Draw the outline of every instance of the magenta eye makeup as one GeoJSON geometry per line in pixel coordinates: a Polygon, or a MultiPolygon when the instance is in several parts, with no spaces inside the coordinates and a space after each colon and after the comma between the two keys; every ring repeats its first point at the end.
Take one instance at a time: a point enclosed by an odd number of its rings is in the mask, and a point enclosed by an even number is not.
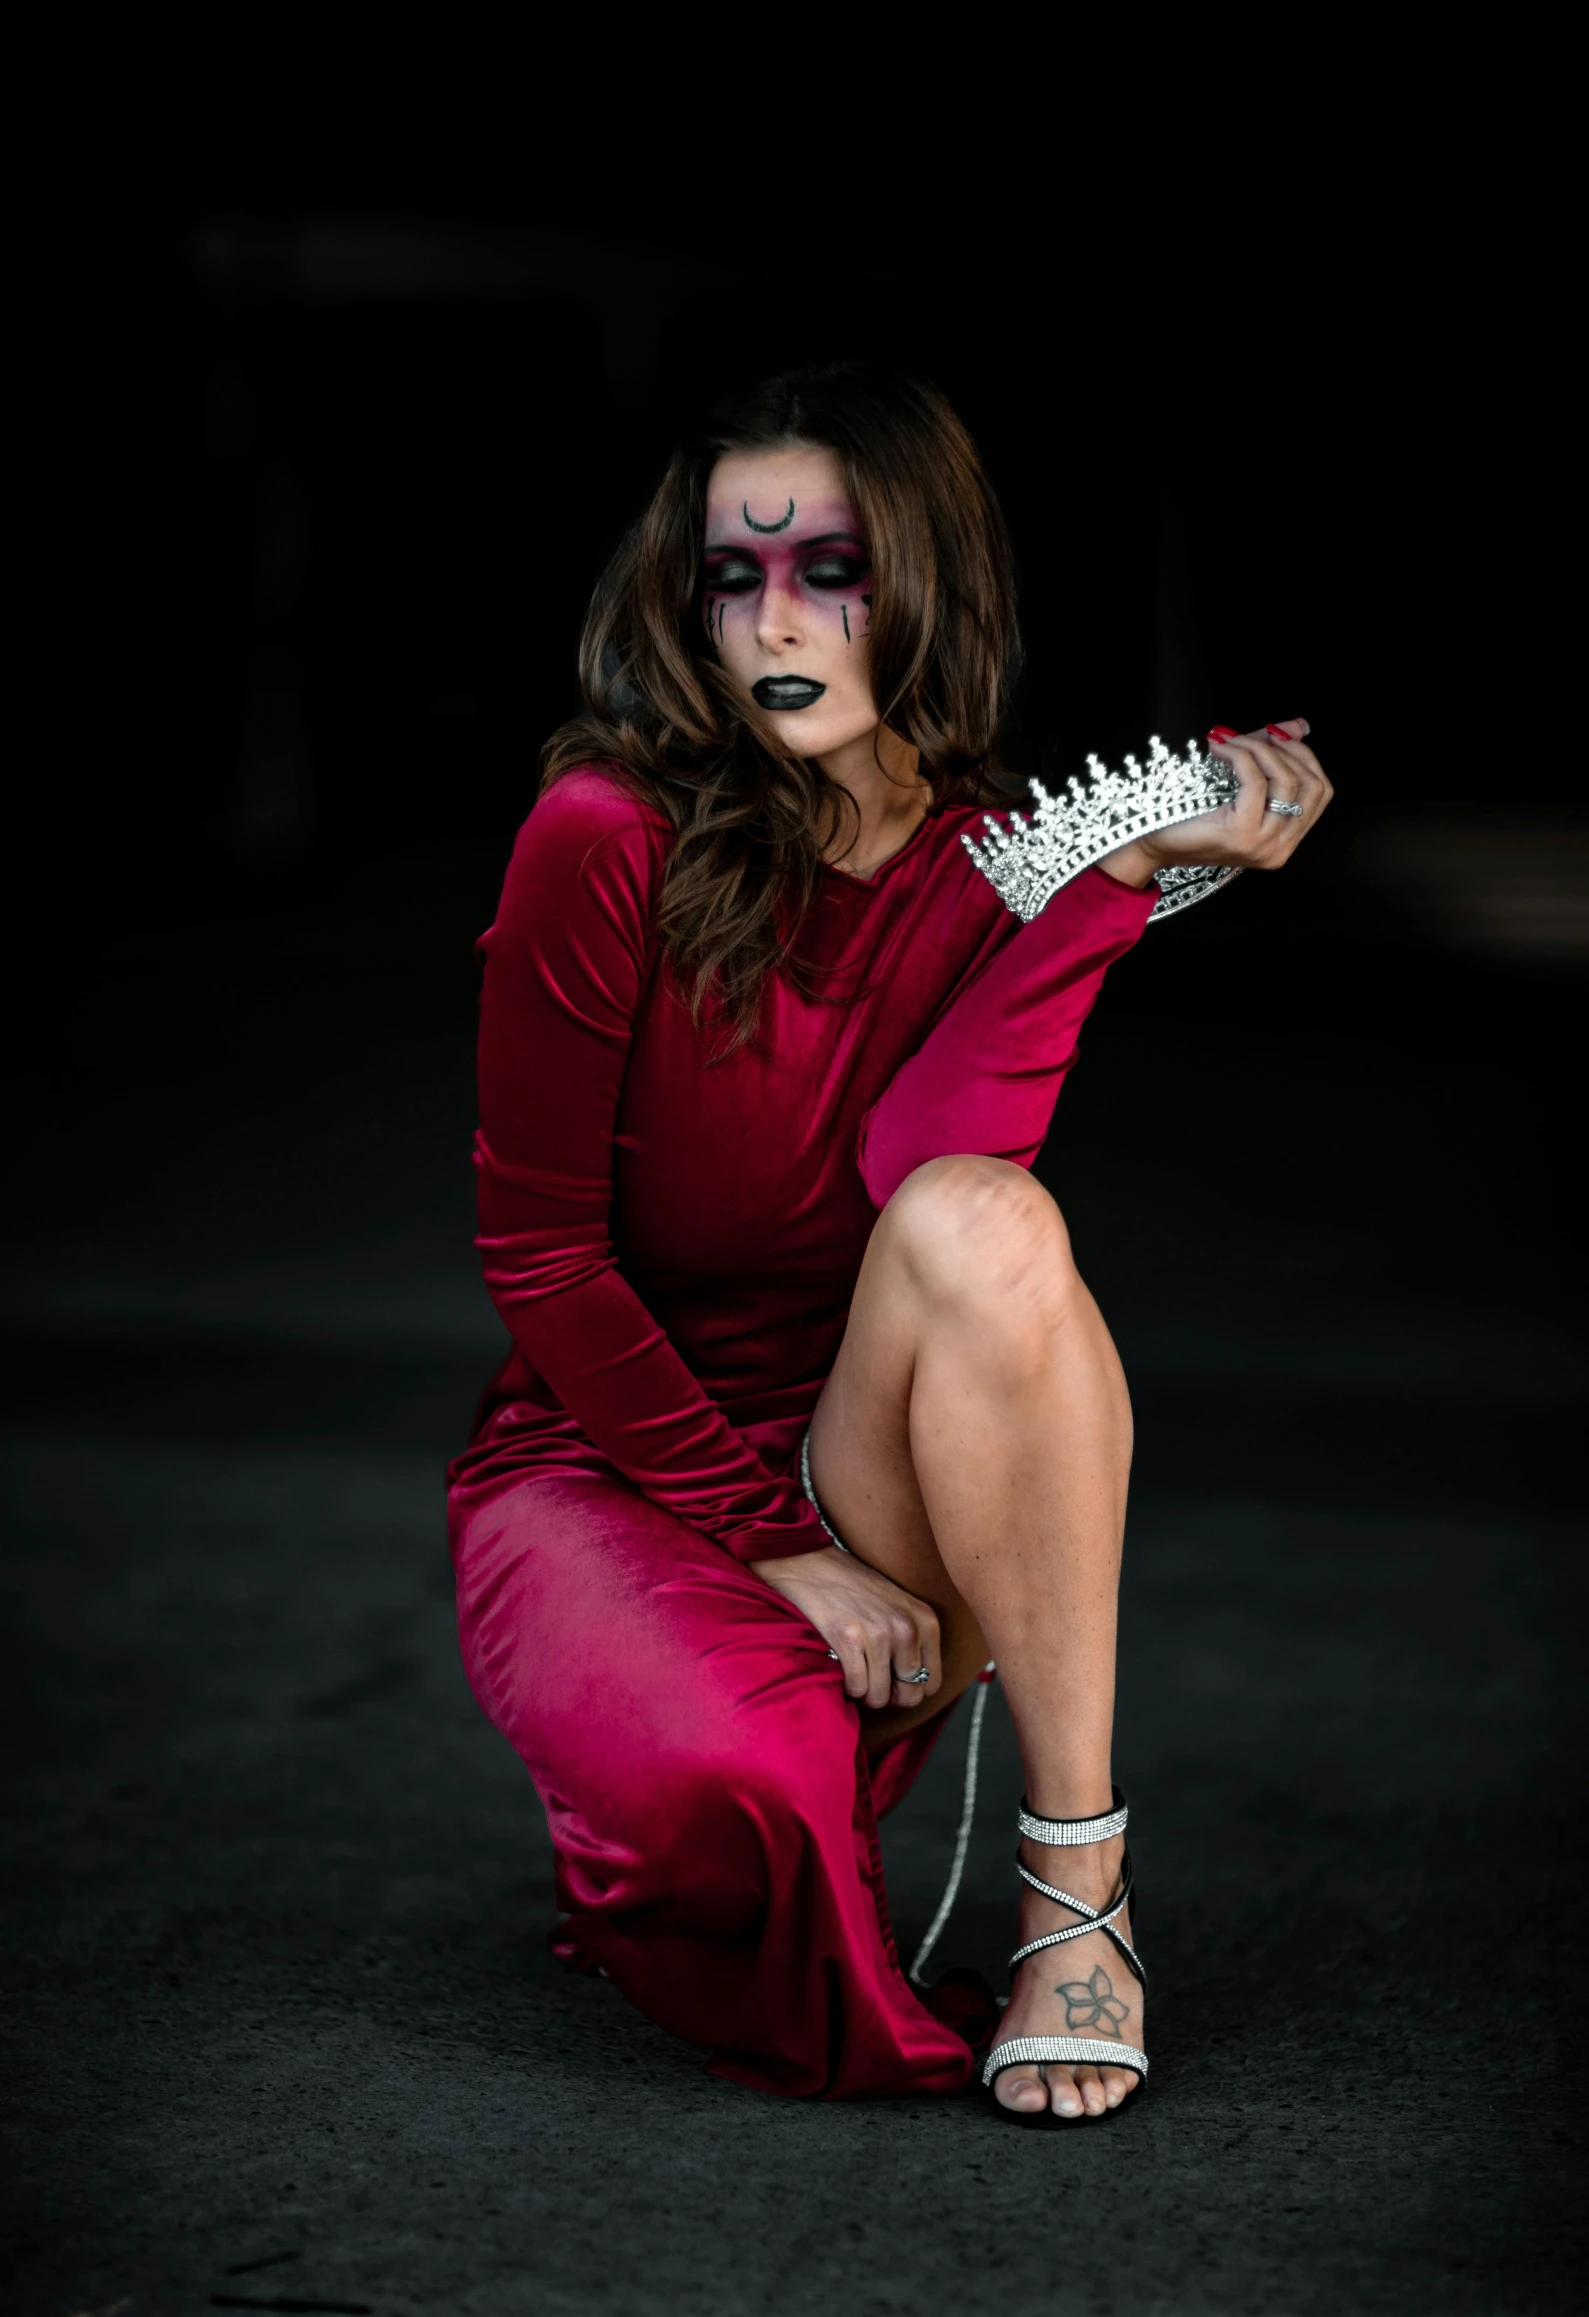
{"type": "Polygon", "coordinates": [[[869,543],[854,509],[835,495],[806,500],[771,490],[709,503],[701,557],[699,616],[707,638],[764,711],[787,715],[824,705],[823,715],[831,715],[839,688],[857,683],[856,662],[841,676],[851,646],[864,641],[871,611],[873,578],[869,543]]]}
{"type": "MultiPolygon", "coordinates": [[[[817,555],[797,569],[799,578],[804,584],[823,593],[858,593],[870,577],[870,566],[862,556],[828,550],[817,555]]],[[[763,584],[766,575],[762,563],[752,557],[731,554],[707,563],[703,583],[706,594],[728,596],[748,594],[763,584]]]]}

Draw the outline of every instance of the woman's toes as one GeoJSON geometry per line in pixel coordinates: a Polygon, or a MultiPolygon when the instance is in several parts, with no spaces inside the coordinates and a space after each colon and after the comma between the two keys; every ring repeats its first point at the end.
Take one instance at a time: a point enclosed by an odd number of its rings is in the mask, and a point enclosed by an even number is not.
{"type": "Polygon", "coordinates": [[[1047,2106],[1048,2096],[1035,2066],[1023,2066],[1002,2071],[995,2081],[996,2096],[1001,2104],[1017,2111],[1035,2113],[1047,2106]]]}
{"type": "Polygon", "coordinates": [[[1056,2114],[1075,2118],[1085,2113],[1082,2096],[1072,2071],[1054,2067],[1049,2073],[1047,2078],[1052,2109],[1056,2114]]]}
{"type": "Polygon", "coordinates": [[[1086,2114],[1093,2116],[1104,2114],[1107,2105],[1102,2081],[1096,2068],[1084,2064],[1075,2071],[1076,2088],[1086,2114]]]}
{"type": "Polygon", "coordinates": [[[1117,2107],[1135,2086],[1136,2080],[1135,2075],[1122,2070],[1105,2068],[1102,2072],[1102,2081],[1106,2103],[1110,2109],[1117,2107]]]}

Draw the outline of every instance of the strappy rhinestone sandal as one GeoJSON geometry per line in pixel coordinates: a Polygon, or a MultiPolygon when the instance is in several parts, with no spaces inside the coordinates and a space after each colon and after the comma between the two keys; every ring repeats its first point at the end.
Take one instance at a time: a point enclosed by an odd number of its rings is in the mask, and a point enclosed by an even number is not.
{"type": "MultiPolygon", "coordinates": [[[[1017,1855],[1017,1871],[1025,1882],[1047,1898],[1074,1911],[1077,1922],[1023,1944],[1010,1956],[1008,1968],[1012,1974],[1025,1959],[1100,1930],[1112,1943],[1145,1993],[1146,1974],[1134,1948],[1113,1925],[1132,1897],[1134,1885],[1130,1854],[1126,1849],[1116,1892],[1106,1909],[1098,1910],[1034,1874],[1017,1855]]],[[[996,2077],[1009,2066],[1037,2063],[1085,2064],[1129,2069],[1145,2080],[1149,2064],[1145,2053],[1111,2037],[1066,2035],[1011,2038],[991,2048],[983,2069],[982,2084],[991,2092],[996,2077]]],[[[1122,1793],[1113,1788],[1113,1810],[1090,1819],[1058,1821],[1031,1815],[1024,1797],[1017,1817],[1021,1836],[1050,1847],[1080,1847],[1108,1840],[1125,1831],[1129,1815],[1122,1793]]],[[[1110,1996],[1104,1991],[1095,1998],[1094,2009],[1099,2019],[1109,2018],[1110,1996]]]]}

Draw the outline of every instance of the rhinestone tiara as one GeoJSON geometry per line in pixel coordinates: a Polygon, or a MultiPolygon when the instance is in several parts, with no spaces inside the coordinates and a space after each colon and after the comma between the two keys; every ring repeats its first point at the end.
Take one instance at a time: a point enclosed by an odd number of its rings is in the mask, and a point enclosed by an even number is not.
{"type": "MultiPolygon", "coordinates": [[[[1173,754],[1155,734],[1146,767],[1128,754],[1123,771],[1107,770],[1096,756],[1089,756],[1087,778],[1071,777],[1064,792],[1053,795],[1033,780],[1036,808],[1030,816],[1012,811],[1005,827],[984,814],[988,836],[979,843],[968,833],[961,841],[1010,911],[1029,924],[1059,889],[1110,853],[1141,836],[1221,808],[1239,793],[1234,771],[1189,740],[1185,757],[1173,754]]],[[[1212,894],[1240,872],[1231,867],[1191,865],[1158,872],[1159,897],[1148,922],[1173,914],[1212,894]]]]}

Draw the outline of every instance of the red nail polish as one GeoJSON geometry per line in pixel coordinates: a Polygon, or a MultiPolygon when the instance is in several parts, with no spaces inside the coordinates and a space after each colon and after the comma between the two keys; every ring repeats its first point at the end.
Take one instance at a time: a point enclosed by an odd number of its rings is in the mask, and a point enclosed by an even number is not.
{"type": "Polygon", "coordinates": [[[1211,740],[1220,741],[1228,741],[1237,739],[1241,735],[1231,728],[1217,726],[1210,729],[1208,736],[1211,740]]]}
{"type": "Polygon", "coordinates": [[[1271,737],[1280,740],[1289,741],[1294,737],[1282,727],[1271,723],[1266,725],[1266,730],[1271,737]]]}

